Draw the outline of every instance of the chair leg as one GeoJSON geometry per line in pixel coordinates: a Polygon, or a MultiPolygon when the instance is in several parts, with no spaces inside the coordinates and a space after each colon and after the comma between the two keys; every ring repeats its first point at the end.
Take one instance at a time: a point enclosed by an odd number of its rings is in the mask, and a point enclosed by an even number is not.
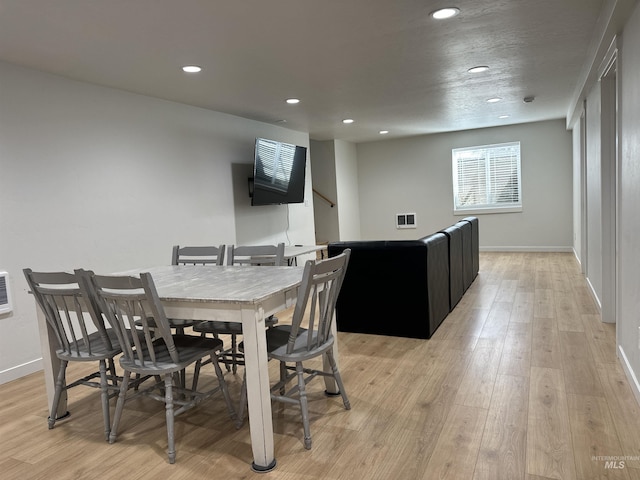
{"type": "Polygon", "coordinates": [[[109,363],[109,370],[111,378],[111,386],[117,386],[118,384],[117,371],[116,373],[115,363],[112,357],[108,359],[109,363]]]}
{"type": "Polygon", "coordinates": [[[311,449],[312,442],[309,423],[308,404],[303,366],[301,362],[296,362],[296,370],[298,378],[299,400],[303,425],[304,435],[304,445],[306,449],[311,449]]]}
{"type": "Polygon", "coordinates": [[[131,373],[125,370],[123,373],[123,379],[120,385],[120,389],[117,402],[109,437],[109,443],[111,444],[115,442],[118,428],[126,398],[127,391],[131,373]]]}
{"type": "Polygon", "coordinates": [[[279,366],[280,368],[280,381],[281,383],[280,394],[284,396],[286,392],[286,387],[287,381],[286,381],[288,374],[287,368],[285,362],[281,361],[279,366]]]}
{"type": "Polygon", "coordinates": [[[238,353],[237,344],[237,335],[235,334],[231,334],[231,346],[232,368],[232,373],[235,375],[237,371],[237,357],[238,353]]]}
{"type": "Polygon", "coordinates": [[[240,401],[238,408],[238,420],[240,424],[244,421],[245,410],[247,407],[247,396],[246,373],[246,368],[243,375],[243,381],[241,387],[240,401]]]}
{"type": "Polygon", "coordinates": [[[108,441],[110,432],[110,423],[109,400],[109,393],[107,375],[106,360],[100,360],[99,363],[100,379],[101,395],[103,415],[104,424],[105,432],[105,440],[108,441]]]}
{"type": "Polygon", "coordinates": [[[65,383],[66,369],[69,361],[61,360],[57,379],[56,379],[54,396],[53,401],[51,406],[50,415],[48,419],[48,428],[53,430],[57,417],[57,413],[58,407],[62,393],[65,387],[65,383]]]}
{"type": "Polygon", "coordinates": [[[236,423],[236,428],[240,428],[242,424],[241,418],[239,419],[233,406],[232,402],[224,376],[215,355],[211,355],[211,363],[213,364],[218,381],[220,389],[221,390],[227,405],[228,411],[231,418],[236,423]]]}
{"type": "Polygon", "coordinates": [[[174,464],[176,457],[174,434],[174,417],[173,394],[173,374],[166,374],[164,378],[165,388],[165,397],[166,423],[168,443],[168,459],[170,464],[174,464]]]}
{"type": "Polygon", "coordinates": [[[333,375],[344,403],[345,409],[349,410],[351,409],[350,402],[347,396],[337,365],[333,356],[332,352],[328,351],[326,355],[329,363],[332,370],[333,375]]]}
{"type": "Polygon", "coordinates": [[[191,390],[195,392],[196,390],[197,392],[197,386],[199,379],[199,375],[201,367],[202,361],[200,358],[195,364],[194,368],[194,372],[192,382],[192,386],[191,390]]]}

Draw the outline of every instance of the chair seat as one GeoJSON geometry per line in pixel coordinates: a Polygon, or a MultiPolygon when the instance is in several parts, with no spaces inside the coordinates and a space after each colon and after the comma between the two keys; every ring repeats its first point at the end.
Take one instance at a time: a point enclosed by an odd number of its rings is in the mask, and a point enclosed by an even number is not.
{"type": "Polygon", "coordinates": [[[219,321],[203,321],[193,326],[193,331],[202,333],[229,334],[234,334],[238,335],[242,334],[242,323],[219,321]]]}
{"type": "MultiPolygon", "coordinates": [[[[267,349],[269,357],[281,361],[292,362],[303,361],[316,357],[332,347],[333,343],[333,337],[331,337],[326,344],[319,348],[309,350],[307,346],[309,331],[303,328],[299,328],[299,333],[296,339],[292,353],[287,353],[287,346],[291,331],[291,325],[282,325],[271,328],[266,331],[267,349]]],[[[244,352],[244,345],[242,341],[239,346],[240,351],[244,352]]],[[[315,340],[317,331],[310,332],[315,340]]]]}
{"type": "Polygon", "coordinates": [[[187,335],[173,335],[174,344],[179,352],[181,361],[177,364],[172,360],[168,350],[164,344],[164,340],[160,338],[154,341],[156,359],[155,364],[150,360],[148,351],[146,347],[143,348],[145,360],[144,366],[135,356],[136,360],[132,361],[127,359],[123,356],[120,360],[120,364],[122,368],[128,371],[145,375],[154,375],[158,373],[166,374],[180,371],[204,356],[208,355],[215,355],[217,350],[221,349],[223,344],[220,339],[199,336],[187,335]]]}
{"type": "Polygon", "coordinates": [[[121,353],[119,342],[115,330],[111,329],[105,329],[112,345],[109,351],[101,341],[100,332],[95,332],[89,335],[87,339],[83,339],[70,343],[68,351],[60,349],[56,350],[57,357],[63,360],[74,361],[98,361],[102,359],[107,359],[121,353]],[[84,347],[88,342],[91,346],[91,353],[84,347]]]}
{"type": "MultiPolygon", "coordinates": [[[[218,334],[229,334],[242,335],[242,324],[236,322],[214,321],[204,321],[197,323],[193,327],[194,332],[218,334]]],[[[265,319],[265,324],[267,327],[271,327],[277,324],[278,318],[274,316],[271,316],[265,319]]]]}
{"type": "MultiPolygon", "coordinates": [[[[183,329],[187,327],[191,327],[200,322],[192,320],[173,319],[169,318],[168,321],[170,328],[175,329],[183,329]]],[[[155,328],[155,324],[153,320],[154,319],[150,319],[149,324],[150,327],[155,328]]],[[[140,326],[141,322],[139,321],[135,321],[136,326],[140,326]]]]}

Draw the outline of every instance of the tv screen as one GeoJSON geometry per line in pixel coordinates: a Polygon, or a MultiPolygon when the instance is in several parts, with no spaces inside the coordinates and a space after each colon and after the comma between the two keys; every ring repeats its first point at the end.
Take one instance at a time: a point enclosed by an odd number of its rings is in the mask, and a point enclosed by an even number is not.
{"type": "Polygon", "coordinates": [[[252,205],[274,205],[304,202],[305,177],[306,165],[306,147],[299,146],[257,137],[255,145],[252,205]]]}

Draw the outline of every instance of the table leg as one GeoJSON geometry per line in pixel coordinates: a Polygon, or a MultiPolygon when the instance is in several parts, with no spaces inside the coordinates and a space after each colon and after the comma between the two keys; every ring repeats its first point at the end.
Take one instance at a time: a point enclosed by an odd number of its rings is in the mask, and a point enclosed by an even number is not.
{"type": "MultiPolygon", "coordinates": [[[[55,382],[57,378],[60,367],[60,361],[56,354],[56,344],[55,333],[49,325],[39,305],[36,304],[38,326],[39,330],[42,354],[47,398],[47,408],[49,412],[52,404],[55,392],[55,382]]],[[[56,418],[60,419],[68,415],[67,406],[67,391],[63,389],[56,414],[56,418]]]]}
{"type": "Polygon", "coordinates": [[[242,309],[242,316],[244,351],[246,374],[249,421],[252,447],[254,459],[252,469],[257,472],[267,472],[273,470],[277,464],[274,454],[274,444],[270,389],[268,370],[268,360],[266,350],[266,345],[264,313],[261,307],[256,310],[252,309],[242,309]]]}

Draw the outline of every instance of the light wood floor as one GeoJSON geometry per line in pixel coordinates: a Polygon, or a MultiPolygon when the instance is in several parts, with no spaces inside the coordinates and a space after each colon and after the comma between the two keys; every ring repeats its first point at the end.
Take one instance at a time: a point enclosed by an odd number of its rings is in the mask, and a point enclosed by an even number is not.
{"type": "MultiPolygon", "coordinates": [[[[70,391],[71,417],[49,432],[46,425],[47,409],[42,374],[34,374],[0,387],[0,479],[172,479],[229,478],[358,480],[469,479],[640,479],[640,410],[615,353],[615,327],[600,323],[598,312],[572,254],[510,253],[482,253],[479,277],[430,340],[339,333],[341,369],[353,410],[345,411],[339,398],[325,398],[320,380],[310,383],[312,451],[304,450],[298,411],[293,407],[274,404],[277,470],[263,475],[250,472],[251,451],[247,425],[236,432],[218,396],[176,419],[177,464],[167,465],[163,405],[148,399],[135,400],[126,406],[117,443],[109,445],[103,439],[98,392],[82,387],[70,391]],[[598,457],[614,457],[615,464],[598,457]]],[[[227,375],[233,393],[237,398],[239,378],[227,375]]],[[[363,315],[375,314],[375,291],[371,307],[363,305],[363,315]]]]}

